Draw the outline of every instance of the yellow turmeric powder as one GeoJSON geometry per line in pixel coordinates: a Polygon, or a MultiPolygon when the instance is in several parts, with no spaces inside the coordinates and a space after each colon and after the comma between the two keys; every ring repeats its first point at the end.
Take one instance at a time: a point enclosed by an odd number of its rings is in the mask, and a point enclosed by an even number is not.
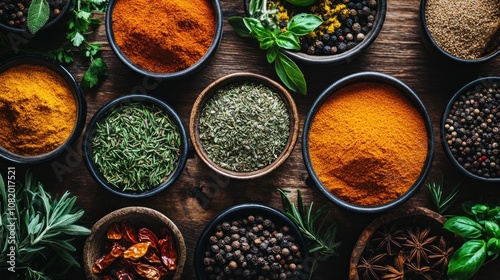
{"type": "Polygon", "coordinates": [[[350,203],[367,206],[381,205],[397,198],[407,191],[419,177],[426,158],[428,145],[426,128],[422,117],[416,108],[394,87],[382,83],[365,82],[343,87],[327,99],[317,112],[311,125],[309,139],[309,148],[312,166],[323,185],[339,198],[350,203]]]}
{"type": "Polygon", "coordinates": [[[45,67],[38,65],[22,64],[0,73],[0,87],[3,91],[0,95],[0,145],[11,152],[22,156],[34,156],[49,152],[61,145],[68,138],[72,131],[76,120],[76,102],[70,88],[63,78],[53,71],[45,67]]]}

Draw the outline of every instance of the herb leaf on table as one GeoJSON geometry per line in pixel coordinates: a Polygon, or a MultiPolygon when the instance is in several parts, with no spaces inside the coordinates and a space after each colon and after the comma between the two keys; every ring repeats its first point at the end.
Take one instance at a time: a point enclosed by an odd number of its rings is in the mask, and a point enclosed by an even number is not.
{"type": "Polygon", "coordinates": [[[27,26],[30,33],[35,34],[46,24],[49,19],[50,14],[50,10],[49,3],[45,0],[33,0],[29,7],[27,19],[27,26]]]}

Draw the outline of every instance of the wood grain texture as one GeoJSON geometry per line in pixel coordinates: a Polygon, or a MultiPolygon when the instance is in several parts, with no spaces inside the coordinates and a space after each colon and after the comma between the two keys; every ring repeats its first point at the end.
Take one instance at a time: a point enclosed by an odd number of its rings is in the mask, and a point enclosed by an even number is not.
{"type": "MultiPolygon", "coordinates": [[[[365,215],[348,212],[332,204],[307,180],[308,176],[302,157],[301,141],[300,137],[291,156],[281,167],[265,177],[249,181],[228,180],[218,184],[209,168],[192,151],[180,179],[168,190],[154,197],[140,200],[123,199],[107,192],[93,181],[81,158],[81,139],[73,146],[74,154],[64,155],[50,163],[32,168],[35,174],[52,194],[61,194],[67,190],[78,197],[77,204],[86,211],[82,222],[90,227],[101,217],[118,208],[135,205],[151,207],[167,215],[179,228],[185,238],[188,256],[183,279],[195,279],[193,268],[193,254],[196,241],[202,230],[215,215],[227,207],[244,202],[257,202],[281,209],[281,200],[277,188],[302,191],[306,202],[314,201],[315,205],[326,205],[330,213],[328,221],[339,223],[338,240],[342,241],[340,256],[321,261],[314,279],[347,279],[352,248],[361,232],[377,215],[365,215]],[[202,186],[210,200],[209,209],[204,209],[191,193],[194,186],[202,186]],[[60,178],[53,172],[56,164],[66,165],[69,170],[60,178]]],[[[447,191],[460,182],[463,189],[459,202],[491,196],[500,196],[500,187],[476,183],[459,174],[447,160],[439,142],[439,121],[447,101],[461,86],[478,77],[500,75],[500,57],[480,65],[456,65],[431,56],[422,43],[418,26],[419,0],[389,0],[386,20],[379,36],[363,55],[346,64],[337,66],[300,64],[308,83],[308,96],[293,95],[299,111],[301,134],[304,121],[308,111],[316,97],[332,83],[349,74],[365,71],[376,71],[391,75],[401,80],[414,90],[421,98],[431,116],[435,139],[436,153],[427,182],[445,180],[447,191]]],[[[186,79],[160,83],[146,93],[159,97],[169,103],[179,113],[186,128],[193,103],[197,96],[209,83],[227,74],[244,71],[261,74],[278,81],[274,68],[266,62],[264,53],[254,42],[238,37],[227,22],[227,18],[234,15],[243,15],[243,0],[221,0],[224,22],[222,41],[214,57],[202,71],[186,79]]],[[[87,122],[101,106],[119,96],[137,92],[138,86],[151,85],[156,82],[138,75],[127,68],[117,59],[109,46],[103,24],[92,36],[92,40],[103,44],[102,55],[109,67],[109,77],[96,89],[85,93],[88,105],[87,122]]],[[[423,187],[403,206],[416,206],[431,207],[427,190],[423,187]]],[[[500,279],[500,273],[496,268],[498,261],[485,267],[477,279],[500,279]]],[[[86,66],[76,62],[68,68],[78,80],[82,77],[86,66]]],[[[451,211],[459,213],[460,209],[458,203],[451,211]]],[[[0,169],[2,173],[7,169],[0,169]]]]}

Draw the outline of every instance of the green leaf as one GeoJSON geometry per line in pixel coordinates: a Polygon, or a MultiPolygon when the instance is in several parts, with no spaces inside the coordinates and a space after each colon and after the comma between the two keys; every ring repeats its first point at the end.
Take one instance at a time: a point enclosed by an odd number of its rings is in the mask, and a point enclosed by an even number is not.
{"type": "Polygon", "coordinates": [[[481,237],[483,230],[482,226],[475,221],[467,217],[460,216],[456,216],[447,220],[444,225],[443,228],[448,230],[461,236],[465,238],[477,238],[481,237]]]}
{"type": "Polygon", "coordinates": [[[269,48],[266,54],[267,61],[270,63],[274,62],[279,52],[280,47],[276,44],[275,44],[269,48]]]}
{"type": "Polygon", "coordinates": [[[486,258],[486,243],[482,240],[470,240],[465,243],[455,252],[450,260],[448,267],[447,275],[450,280],[464,280],[472,278],[484,263],[486,258]]]}
{"type": "Polygon", "coordinates": [[[302,13],[296,15],[288,22],[287,29],[288,31],[293,33],[298,36],[304,36],[315,30],[323,22],[321,18],[312,14],[302,13]]]}
{"type": "Polygon", "coordinates": [[[88,228],[74,224],[70,225],[58,230],[61,232],[61,233],[76,236],[82,236],[89,235],[91,231],[88,228]]]}
{"type": "Polygon", "coordinates": [[[270,48],[276,44],[276,42],[274,38],[272,37],[264,37],[266,38],[259,39],[259,45],[260,49],[266,50],[270,48]]]}
{"type": "Polygon", "coordinates": [[[47,0],[33,0],[30,5],[28,11],[27,22],[27,26],[30,33],[34,34],[38,32],[47,22],[49,18],[50,14],[50,9],[47,0]]]}
{"type": "Polygon", "coordinates": [[[287,0],[285,1],[293,5],[298,6],[308,6],[313,4],[317,2],[317,0],[287,0]]]}
{"type": "Polygon", "coordinates": [[[492,256],[500,253],[500,239],[494,238],[492,238],[488,240],[487,245],[487,252],[488,256],[492,256]]]}
{"type": "Polygon", "coordinates": [[[275,69],[282,82],[291,90],[299,93],[305,95],[307,92],[306,82],[304,77],[298,66],[289,58],[283,53],[279,52],[275,61],[275,69]]]}
{"type": "Polygon", "coordinates": [[[473,206],[472,206],[471,210],[474,215],[479,215],[487,213],[489,209],[489,207],[483,204],[479,203],[473,206]]]}
{"type": "Polygon", "coordinates": [[[238,16],[234,16],[229,18],[228,17],[228,22],[240,37],[251,37],[251,31],[244,22],[243,17],[238,16]]]}
{"type": "Polygon", "coordinates": [[[499,225],[494,222],[489,221],[485,221],[484,224],[485,230],[488,236],[490,237],[494,237],[499,238],[500,236],[500,229],[499,225]]]}
{"type": "Polygon", "coordinates": [[[268,29],[258,20],[254,18],[243,18],[243,21],[246,26],[251,32],[251,36],[258,39],[261,38],[269,37],[273,37],[273,31],[272,31],[268,29]]]}
{"type": "Polygon", "coordinates": [[[252,16],[256,14],[257,12],[261,10],[263,3],[262,5],[262,0],[250,0],[249,7],[249,14],[252,16]]]}
{"type": "Polygon", "coordinates": [[[76,16],[77,18],[82,19],[86,21],[90,20],[91,13],[83,10],[79,10],[78,12],[77,10],[76,16]]]}
{"type": "Polygon", "coordinates": [[[98,84],[100,78],[108,75],[108,72],[107,67],[105,63],[102,59],[103,58],[96,58],[98,59],[94,59],[91,65],[87,70],[82,78],[82,82],[81,83],[83,88],[91,88],[98,84]]]}
{"type": "Polygon", "coordinates": [[[293,33],[288,31],[285,32],[281,33],[280,33],[277,38],[276,43],[281,47],[285,49],[292,50],[300,50],[299,38],[293,33]]]}
{"type": "Polygon", "coordinates": [[[76,31],[67,36],[71,36],[69,38],[71,41],[73,45],[73,46],[78,47],[85,41],[85,37],[80,33],[77,31],[76,31]]]}

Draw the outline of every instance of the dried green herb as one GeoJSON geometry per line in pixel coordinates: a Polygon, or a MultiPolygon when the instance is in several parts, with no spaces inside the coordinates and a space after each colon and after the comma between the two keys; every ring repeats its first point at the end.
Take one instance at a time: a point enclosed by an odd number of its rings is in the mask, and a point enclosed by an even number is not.
{"type": "Polygon", "coordinates": [[[290,117],[285,104],[278,94],[265,85],[253,82],[243,82],[230,84],[218,90],[214,96],[206,103],[201,112],[198,126],[200,139],[203,147],[211,160],[221,167],[233,171],[246,172],[260,169],[272,163],[282,152],[288,140],[290,131],[290,117]]]}
{"type": "Polygon", "coordinates": [[[137,102],[131,102],[123,105],[113,110],[102,122],[98,123],[92,140],[92,156],[95,163],[108,182],[123,191],[144,191],[152,188],[164,182],[176,167],[180,154],[181,138],[179,129],[162,109],[154,105],[137,102]]]}

